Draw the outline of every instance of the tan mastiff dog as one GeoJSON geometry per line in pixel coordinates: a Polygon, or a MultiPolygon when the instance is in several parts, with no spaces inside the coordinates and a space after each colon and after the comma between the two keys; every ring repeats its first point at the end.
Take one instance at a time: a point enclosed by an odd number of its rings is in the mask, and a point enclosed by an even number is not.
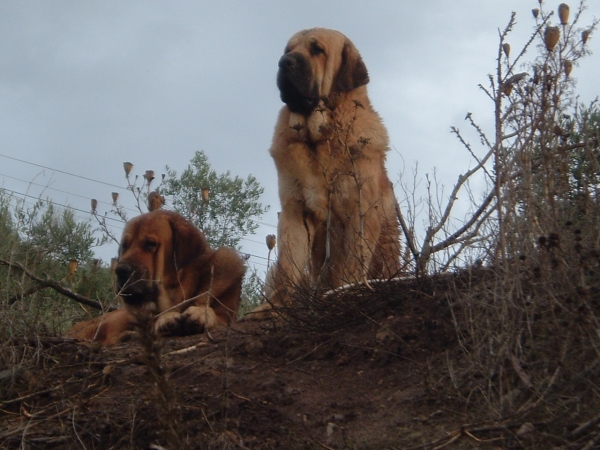
{"type": "MultiPolygon", "coordinates": [[[[270,303],[285,304],[292,288],[300,284],[327,289],[367,279],[393,277],[401,271],[399,231],[394,192],[385,168],[385,156],[388,149],[388,134],[380,118],[373,109],[367,95],[368,72],[358,51],[349,39],[338,31],[317,28],[300,31],[290,39],[279,62],[277,83],[284,106],[279,115],[270,152],[277,167],[281,208],[278,227],[278,263],[267,279],[267,291],[271,293],[270,303]]],[[[256,313],[268,309],[268,305],[259,308],[256,313]]]]}

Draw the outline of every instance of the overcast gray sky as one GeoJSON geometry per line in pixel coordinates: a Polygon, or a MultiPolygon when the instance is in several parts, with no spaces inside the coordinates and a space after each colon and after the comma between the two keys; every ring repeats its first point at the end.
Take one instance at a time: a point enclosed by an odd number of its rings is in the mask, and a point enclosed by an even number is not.
{"type": "MultiPolygon", "coordinates": [[[[391,178],[397,182],[403,169],[409,174],[417,161],[422,175],[436,167],[444,184],[450,186],[473,161],[449,131],[451,124],[466,129],[465,114],[471,111],[484,126],[490,122],[492,106],[476,85],[487,82],[487,74],[494,72],[499,28],[505,28],[512,10],[517,12],[517,25],[508,40],[515,52],[526,42],[535,24],[530,9],[539,7],[538,0],[370,1],[209,1],[39,1],[3,0],[0,4],[0,186],[19,193],[52,198],[55,202],[78,208],[77,217],[87,221],[91,197],[107,203],[98,206],[101,213],[109,209],[110,195],[116,188],[40,167],[44,166],[125,188],[122,162],[133,161],[135,174],[151,168],[160,175],[166,164],[181,173],[197,150],[205,150],[215,170],[245,177],[252,173],[266,189],[262,201],[272,207],[261,222],[274,225],[279,210],[275,169],[268,151],[277,113],[282,106],[275,83],[277,63],[288,38],[298,30],[317,26],[338,29],[355,42],[370,72],[369,94],[389,130],[392,150],[387,163],[391,178]],[[44,192],[29,181],[49,187],[44,192]]],[[[600,93],[599,39],[593,35],[588,44],[594,54],[573,70],[582,102],[588,103],[600,93]]],[[[267,253],[264,236],[277,230],[264,224],[256,235],[243,241],[243,248],[261,268],[267,253]]],[[[600,1],[589,0],[582,27],[600,16],[600,1]]],[[[116,244],[97,251],[105,261],[116,254],[116,244]]],[[[544,0],[545,9],[555,9],[560,2],[544,0]]],[[[129,197],[123,189],[121,199],[130,206],[129,197]]]]}

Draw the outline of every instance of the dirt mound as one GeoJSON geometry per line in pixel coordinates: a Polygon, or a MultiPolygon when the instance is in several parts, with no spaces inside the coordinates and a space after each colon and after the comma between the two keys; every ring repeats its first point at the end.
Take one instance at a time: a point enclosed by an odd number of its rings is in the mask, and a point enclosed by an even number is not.
{"type": "Polygon", "coordinates": [[[459,448],[519,448],[533,444],[542,448],[549,431],[548,425],[483,415],[459,392],[470,380],[452,378],[464,362],[448,300],[449,283],[405,287],[386,300],[387,306],[354,327],[319,333],[296,329],[284,321],[240,322],[230,328],[203,335],[166,339],[146,347],[135,341],[108,348],[52,337],[12,343],[33,363],[0,371],[1,407],[0,446],[7,448],[141,448],[244,449],[330,449],[459,448]],[[148,355],[152,353],[161,355],[157,363],[148,355]]]}

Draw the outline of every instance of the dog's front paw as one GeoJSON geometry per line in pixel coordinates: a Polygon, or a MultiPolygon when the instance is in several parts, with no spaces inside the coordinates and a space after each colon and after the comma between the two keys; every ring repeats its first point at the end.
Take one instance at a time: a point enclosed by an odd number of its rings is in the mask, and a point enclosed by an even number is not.
{"type": "Polygon", "coordinates": [[[217,325],[218,321],[215,313],[212,308],[204,306],[191,306],[181,314],[180,323],[186,334],[197,334],[213,328],[217,325]]]}
{"type": "Polygon", "coordinates": [[[160,316],[156,319],[155,326],[155,331],[157,334],[168,335],[179,335],[183,334],[181,328],[181,313],[173,311],[160,316]]]}

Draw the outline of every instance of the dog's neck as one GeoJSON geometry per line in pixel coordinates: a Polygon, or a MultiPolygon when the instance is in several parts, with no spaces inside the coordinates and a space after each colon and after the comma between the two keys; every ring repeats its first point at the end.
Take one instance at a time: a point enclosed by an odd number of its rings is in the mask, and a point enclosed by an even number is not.
{"type": "Polygon", "coordinates": [[[296,135],[297,139],[301,142],[309,144],[315,144],[327,140],[332,136],[334,129],[333,111],[329,106],[327,100],[321,100],[316,108],[307,116],[297,113],[290,112],[289,123],[291,132],[296,135]]]}

